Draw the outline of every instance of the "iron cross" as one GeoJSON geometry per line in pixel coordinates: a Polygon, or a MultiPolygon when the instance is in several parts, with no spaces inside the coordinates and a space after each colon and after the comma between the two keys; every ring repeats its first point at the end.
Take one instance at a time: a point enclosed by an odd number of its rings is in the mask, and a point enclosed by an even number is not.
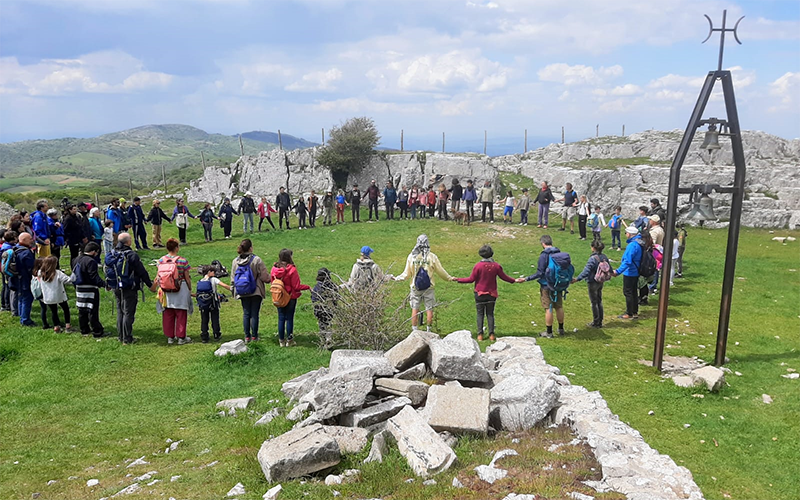
{"type": "Polygon", "coordinates": [[[740,23],[744,16],[738,19],[733,28],[726,28],[726,24],[727,10],[723,10],[722,23],[722,28],[714,28],[712,20],[709,16],[704,14],[709,24],[709,33],[706,39],[702,43],[708,41],[714,32],[720,32],[720,44],[718,64],[718,71],[722,70],[723,53],[724,49],[725,35],[726,32],[732,32],[736,42],[740,44],[742,43],[738,38],[737,30],[740,23]]]}

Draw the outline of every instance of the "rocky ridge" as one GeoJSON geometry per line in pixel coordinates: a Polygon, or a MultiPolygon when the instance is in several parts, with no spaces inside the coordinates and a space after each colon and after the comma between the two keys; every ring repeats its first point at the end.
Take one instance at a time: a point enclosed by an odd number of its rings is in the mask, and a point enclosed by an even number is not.
{"type": "MultiPolygon", "coordinates": [[[[571,182],[576,190],[609,213],[620,204],[626,217],[635,216],[638,206],[645,204],[653,197],[666,199],[670,165],[683,133],[676,131],[647,131],[624,137],[608,136],[567,144],[553,144],[524,154],[493,157],[475,154],[433,153],[428,152],[378,153],[362,171],[347,178],[348,187],[355,183],[364,188],[374,178],[382,185],[391,178],[396,186],[442,182],[449,186],[451,179],[473,179],[479,188],[485,180],[512,188],[535,187],[542,181],[548,181],[556,192],[562,190],[566,182],[571,182]]],[[[787,140],[758,131],[747,131],[742,135],[747,169],[743,224],[751,227],[799,228],[800,222],[800,139],[787,140]]],[[[333,179],[329,168],[315,161],[317,148],[289,151],[265,151],[256,156],[244,156],[228,167],[208,167],[200,179],[194,181],[185,193],[189,201],[206,201],[218,204],[226,197],[234,198],[248,190],[259,196],[274,198],[280,186],[287,186],[290,194],[308,193],[312,188],[321,193],[333,186],[333,179]]],[[[722,149],[711,154],[699,148],[704,133],[698,131],[681,173],[681,187],[707,183],[732,186],[734,171],[729,141],[721,140],[722,149]]],[[[729,215],[730,195],[714,194],[715,210],[721,222],[710,225],[724,226],[729,215]]],[[[688,213],[688,196],[681,195],[681,215],[688,213]]]]}

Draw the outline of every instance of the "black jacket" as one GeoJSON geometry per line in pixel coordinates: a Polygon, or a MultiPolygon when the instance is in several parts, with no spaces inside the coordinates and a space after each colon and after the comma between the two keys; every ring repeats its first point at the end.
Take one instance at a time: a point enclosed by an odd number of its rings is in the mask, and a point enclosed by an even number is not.
{"type": "Polygon", "coordinates": [[[83,239],[85,236],[81,223],[77,215],[67,214],[62,220],[62,226],[65,238],[68,245],[77,245],[81,244],[83,239]]]}
{"type": "Polygon", "coordinates": [[[279,208],[287,209],[288,210],[291,206],[291,199],[288,193],[285,192],[277,194],[276,201],[275,205],[279,208]]]}
{"type": "Polygon", "coordinates": [[[160,207],[153,207],[150,211],[146,219],[146,221],[151,223],[157,226],[161,225],[165,221],[169,222],[170,218],[166,215],[160,207]]]}
{"type": "Polygon", "coordinates": [[[128,265],[132,267],[132,274],[135,284],[134,288],[138,290],[143,282],[148,288],[152,286],[153,283],[138,254],[129,247],[118,243],[115,250],[121,252],[129,252],[127,257],[128,261],[128,265]]]}
{"type": "Polygon", "coordinates": [[[102,288],[106,288],[106,283],[100,276],[98,270],[98,263],[96,259],[88,255],[82,254],[75,260],[75,267],[79,267],[82,281],[82,285],[95,286],[102,288]]]}
{"type": "Polygon", "coordinates": [[[253,199],[249,197],[244,197],[241,201],[239,207],[239,211],[244,214],[245,213],[256,213],[256,208],[253,199]]]}
{"type": "Polygon", "coordinates": [[[544,190],[540,190],[534,201],[540,204],[548,204],[556,200],[551,190],[548,188],[544,190]]]}

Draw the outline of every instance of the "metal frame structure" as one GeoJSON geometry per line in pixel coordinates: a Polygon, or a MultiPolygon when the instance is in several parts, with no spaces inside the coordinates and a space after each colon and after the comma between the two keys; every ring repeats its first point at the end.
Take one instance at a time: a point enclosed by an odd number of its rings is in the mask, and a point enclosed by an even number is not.
{"type": "Polygon", "coordinates": [[[730,217],[716,344],[714,365],[721,366],[725,361],[732,295],[742,207],[745,192],[744,188],[746,171],[742,140],[731,72],[722,69],[725,32],[732,32],[736,41],[741,44],[736,33],[741,17],[732,28],[726,28],[726,11],[723,11],[722,28],[714,28],[710,18],[706,16],[711,27],[706,42],[716,30],[721,33],[718,69],[708,73],[671,166],[665,224],[667,235],[665,239],[655,338],[653,365],[660,371],[662,367],[670,289],[669,277],[672,266],[673,241],[672,232],[676,225],[679,193],[691,193],[693,188],[680,189],[680,172],[697,129],[704,125],[720,125],[729,132],[721,135],[730,136],[735,170],[733,187],[715,188],[717,192],[732,193],[730,217]],[[703,119],[702,116],[717,81],[721,83],[727,116],[725,120],[715,118],[703,119]]]}

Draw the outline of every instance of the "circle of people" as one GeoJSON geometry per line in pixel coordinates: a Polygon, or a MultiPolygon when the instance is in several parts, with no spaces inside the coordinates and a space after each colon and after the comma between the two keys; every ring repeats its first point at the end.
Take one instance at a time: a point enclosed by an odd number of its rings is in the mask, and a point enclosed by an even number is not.
{"type": "MultiPolygon", "coordinates": [[[[99,317],[101,289],[113,290],[118,340],[124,344],[134,343],[133,326],[140,293],[144,300],[144,287],[157,294],[157,307],[168,344],[191,343],[186,324],[196,302],[201,314],[201,338],[204,343],[221,338],[219,311],[223,297],[217,288],[228,289],[242,305],[245,342],[258,341],[261,304],[269,296],[277,309],[279,346],[294,347],[294,319],[297,302],[303,291],[310,290],[321,335],[330,338],[330,326],[337,295],[329,269],[320,268],[314,288],[301,283],[291,249],[282,249],[271,271],[254,252],[251,239],[242,239],[229,273],[219,261],[199,267],[201,277],[192,293],[191,265],[179,253],[181,243],[185,245],[189,218],[202,220],[206,241],[210,241],[212,220],[219,220],[229,240],[233,214],[244,214],[244,231],[253,231],[253,214],[260,214],[259,232],[265,219],[274,227],[269,214],[279,212],[280,226],[289,228],[288,209],[297,211],[301,228],[305,227],[304,213],[310,214],[310,228],[315,225],[318,200],[313,190],[306,205],[302,198],[293,206],[283,187],[276,199],[277,212],[263,197],[257,208],[249,191],[235,210],[226,197],[217,215],[208,203],[197,217],[178,198],[171,217],[164,213],[157,198],[146,217],[137,196],[129,207],[124,199],[112,199],[105,211],[105,221],[100,220],[100,207],[62,200],[61,212],[41,199],[32,214],[22,211],[12,217],[2,235],[2,311],[10,311],[25,326],[37,326],[30,316],[34,299],[40,303],[42,328],[69,332],[72,326],[65,284],[75,285],[81,335],[107,336],[99,317]],[[146,225],[151,222],[153,248],[166,248],[168,253],[157,261],[157,277],[153,281],[133,247],[148,249],[146,225]],[[180,238],[161,243],[161,226],[164,222],[177,224],[180,238]],[[60,270],[61,249],[69,248],[71,275],[60,270]],[[230,275],[230,285],[218,279],[230,275]]],[[[602,292],[605,282],[621,274],[627,311],[617,317],[623,320],[637,320],[639,309],[657,289],[663,249],[665,211],[657,199],[639,209],[639,218],[627,225],[618,205],[607,224],[599,206],[592,209],[585,195],[578,196],[568,182],[562,198],[557,199],[545,182],[533,200],[524,188],[518,200],[508,191],[504,203],[504,222],[510,222],[515,208],[520,211],[520,225],[527,225],[527,213],[532,202],[539,203],[538,227],[548,228],[550,202],[563,202],[561,232],[569,221],[571,235],[577,215],[580,240],[586,240],[586,228],[593,230],[592,253],[582,271],[575,277],[570,255],[556,247],[550,234],[541,236],[542,249],[534,274],[514,279],[493,258],[493,251],[488,244],[479,249],[480,260],[467,278],[450,277],[431,248],[425,234],[419,236],[400,276],[385,275],[371,257],[374,250],[365,245],[351,271],[349,285],[378,280],[410,281],[411,324],[417,330],[424,311],[426,327],[430,331],[435,304],[435,277],[462,283],[474,283],[478,340],[495,339],[494,315],[498,278],[510,283],[538,281],[547,330],[540,335],[553,338],[554,321],[558,321],[558,334],[565,335],[563,301],[571,284],[586,280],[593,318],[588,327],[601,328],[604,324],[602,292]],[[600,236],[604,226],[612,231],[612,250],[621,251],[621,234],[624,230],[627,244],[619,266],[612,269],[600,236]]],[[[456,217],[461,213],[461,200],[466,202],[465,218],[472,221],[475,201],[482,203],[482,220],[493,219],[494,190],[488,181],[478,195],[471,180],[463,190],[456,179],[449,190],[441,183],[433,207],[429,199],[433,188],[394,191],[390,181],[384,190],[387,218],[392,219],[395,202],[400,203],[400,217],[432,217],[436,208],[441,219],[448,219],[448,206],[456,217]]],[[[358,210],[362,199],[369,199],[370,217],[378,217],[377,184],[373,181],[363,197],[356,184],[346,198],[341,189],[333,199],[330,189],[323,198],[324,225],[331,224],[334,207],[338,222],[343,222],[343,206],[350,205],[354,222],[360,221],[358,210]]],[[[670,281],[681,276],[686,231],[674,231],[674,265],[670,281]]]]}

